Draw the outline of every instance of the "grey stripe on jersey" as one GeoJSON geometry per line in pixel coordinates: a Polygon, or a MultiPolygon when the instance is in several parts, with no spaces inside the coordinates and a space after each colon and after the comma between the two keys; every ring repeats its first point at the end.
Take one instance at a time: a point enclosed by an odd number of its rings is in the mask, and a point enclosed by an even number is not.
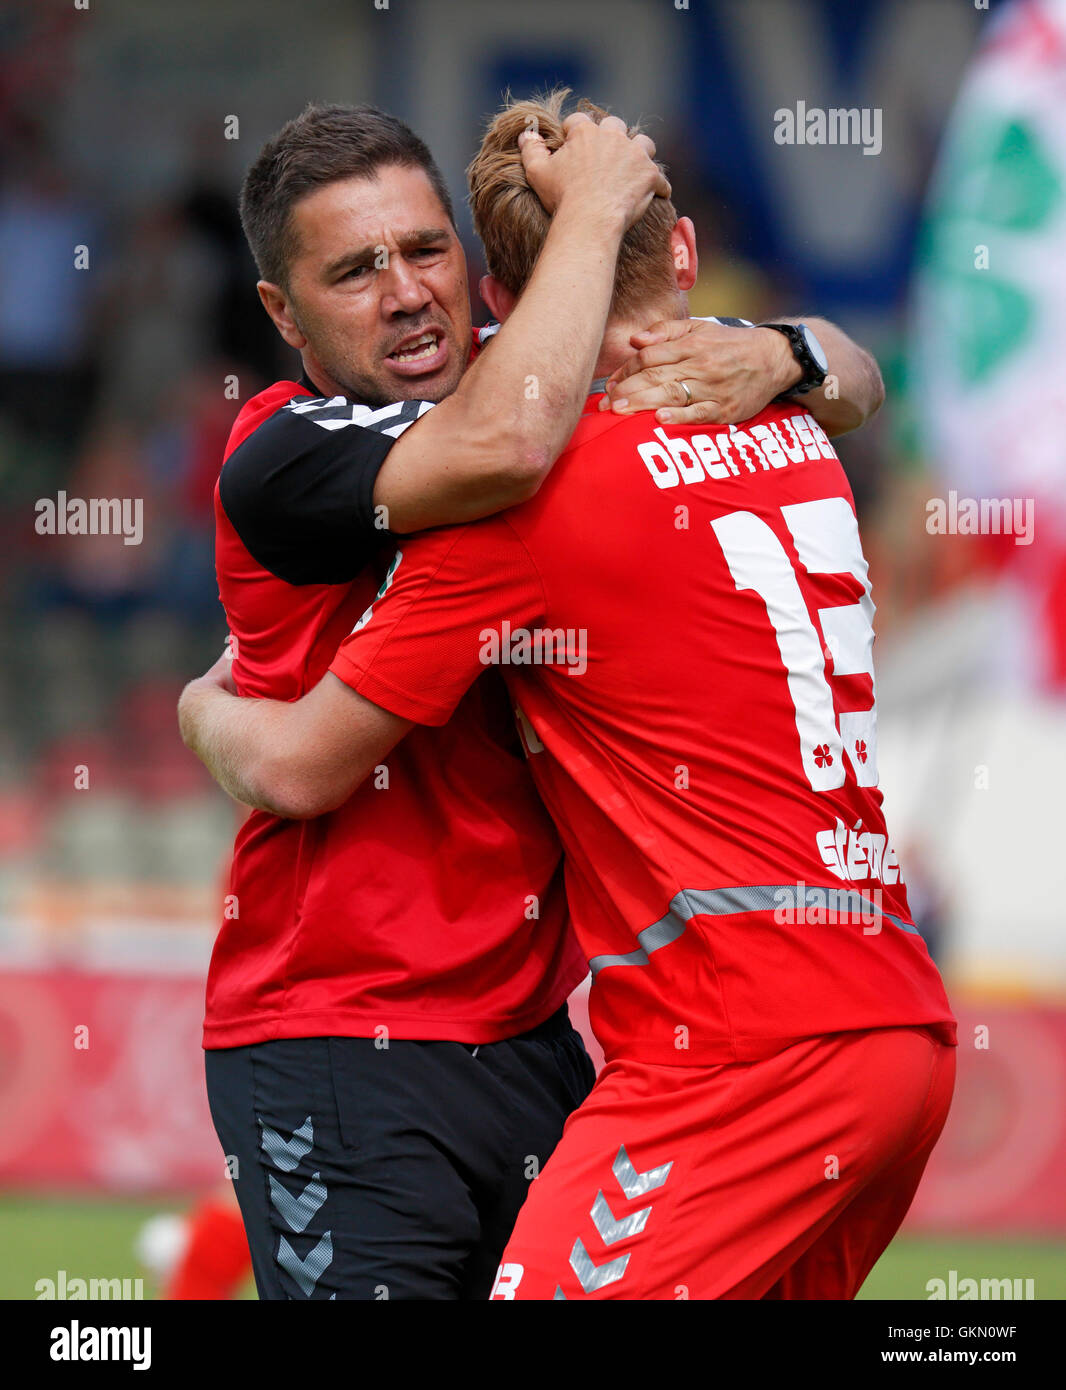
{"type": "MultiPolygon", "coordinates": [[[[685,932],[689,921],[696,916],[728,916],[771,910],[796,903],[797,888],[786,885],[738,885],[709,890],[682,889],[671,901],[667,914],[657,922],[637,933],[638,949],[622,954],[599,955],[589,960],[593,978],[605,967],[648,965],[650,954],[679,939],[685,932]]],[[[819,906],[825,911],[830,903],[843,920],[865,920],[864,913],[887,920],[903,932],[920,935],[917,927],[870,901],[859,891],[821,885],[802,885],[801,907],[819,906]],[[816,893],[823,894],[823,901],[818,903],[810,896],[816,893]]]]}

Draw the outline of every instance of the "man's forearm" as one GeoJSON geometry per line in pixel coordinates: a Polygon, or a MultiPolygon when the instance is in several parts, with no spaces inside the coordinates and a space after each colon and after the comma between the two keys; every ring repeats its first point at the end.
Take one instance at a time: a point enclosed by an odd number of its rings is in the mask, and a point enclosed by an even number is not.
{"type": "MultiPolygon", "coordinates": [[[[833,323],[821,318],[777,318],[777,322],[806,323],[814,333],[826,354],[828,369],[826,380],[821,387],[797,397],[807,408],[829,436],[839,435],[858,428],[879,409],[884,399],[884,385],[876,360],[833,323]]],[[[787,348],[787,338],[781,341],[787,348]]]]}
{"type": "Polygon", "coordinates": [[[532,478],[540,478],[571,438],[595,371],[612,299],[618,251],[625,225],[565,204],[556,214],[532,276],[506,323],[461,383],[452,400],[464,413],[467,426],[476,430],[480,420],[503,412],[508,416],[507,433],[525,442],[532,478]]]}
{"type": "Polygon", "coordinates": [[[243,699],[222,689],[216,684],[201,678],[187,685],[180,699],[178,708],[179,724],[184,742],[200,759],[217,782],[234,799],[249,806],[284,815],[278,808],[260,752],[283,741],[283,729],[290,706],[269,700],[243,699]]]}
{"type": "Polygon", "coordinates": [[[412,727],[409,722],[368,701],[330,673],[301,699],[290,702],[236,696],[220,686],[217,665],[213,672],[190,683],[180,697],[178,715],[183,740],[228,794],[241,803],[287,819],[308,819],[338,808],[371,773],[378,763],[412,727]]]}
{"type": "Polygon", "coordinates": [[[375,497],[390,508],[390,529],[407,533],[446,521],[461,522],[489,515],[533,494],[574,431],[593,375],[611,302],[618,249],[625,226],[622,221],[566,204],[556,213],[532,277],[509,319],[464,377],[455,393],[426,415],[396,443],[384,467],[375,497]],[[448,517],[441,517],[439,480],[450,473],[457,480],[448,497],[448,517]],[[390,492],[406,499],[398,516],[389,502],[390,492]],[[425,488],[418,487],[419,474],[425,474],[425,488]]]}

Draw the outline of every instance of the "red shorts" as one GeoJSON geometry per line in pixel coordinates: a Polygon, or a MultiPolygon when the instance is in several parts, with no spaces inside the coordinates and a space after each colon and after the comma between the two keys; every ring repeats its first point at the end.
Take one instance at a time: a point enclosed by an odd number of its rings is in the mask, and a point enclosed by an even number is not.
{"type": "Polygon", "coordinates": [[[803,1041],[759,1062],[692,1068],[614,1060],[605,1067],[588,1099],[569,1119],[558,1147],[531,1189],[503,1257],[492,1295],[493,1299],[852,1299],[896,1231],[908,1208],[949,1109],[955,1074],[955,1050],[921,1027],[832,1035],[803,1041]]]}

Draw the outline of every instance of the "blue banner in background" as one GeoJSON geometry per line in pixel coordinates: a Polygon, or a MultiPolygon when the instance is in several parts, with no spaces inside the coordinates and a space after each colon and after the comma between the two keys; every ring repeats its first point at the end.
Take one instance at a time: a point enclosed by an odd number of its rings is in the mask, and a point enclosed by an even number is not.
{"type": "MultiPolygon", "coordinates": [[[[650,130],[671,165],[678,191],[697,190],[695,215],[702,211],[719,224],[728,252],[758,265],[820,311],[879,316],[900,307],[909,276],[927,177],[950,105],[980,30],[981,14],[947,0],[759,0],[741,5],[733,0],[650,1],[640,7],[632,42],[640,46],[651,25],[657,37],[668,36],[672,61],[648,83],[661,97],[650,130]]],[[[551,15],[530,9],[527,36],[509,50],[483,32],[486,51],[475,86],[490,111],[506,89],[523,95],[560,83],[602,100],[606,95],[627,116],[638,115],[609,55],[578,18],[548,39],[551,15]]],[[[596,11],[606,20],[611,7],[581,6],[583,21],[596,11]]],[[[618,11],[614,25],[630,22],[618,11]]]]}

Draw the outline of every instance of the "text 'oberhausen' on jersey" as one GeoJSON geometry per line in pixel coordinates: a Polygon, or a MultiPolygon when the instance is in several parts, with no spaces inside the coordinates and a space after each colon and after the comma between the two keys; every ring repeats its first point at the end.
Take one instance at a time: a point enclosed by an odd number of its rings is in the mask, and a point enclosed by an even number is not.
{"type": "Polygon", "coordinates": [[[753,474],[760,467],[765,470],[782,468],[805,459],[837,458],[827,436],[811,415],[804,414],[777,421],[754,424],[749,431],[734,425],[711,434],[700,432],[687,437],[668,436],[662,428],[654,429],[652,439],[638,445],[637,450],[657,487],[664,489],[703,482],[705,478],[720,480],[741,476],[742,468],[753,474]]]}

